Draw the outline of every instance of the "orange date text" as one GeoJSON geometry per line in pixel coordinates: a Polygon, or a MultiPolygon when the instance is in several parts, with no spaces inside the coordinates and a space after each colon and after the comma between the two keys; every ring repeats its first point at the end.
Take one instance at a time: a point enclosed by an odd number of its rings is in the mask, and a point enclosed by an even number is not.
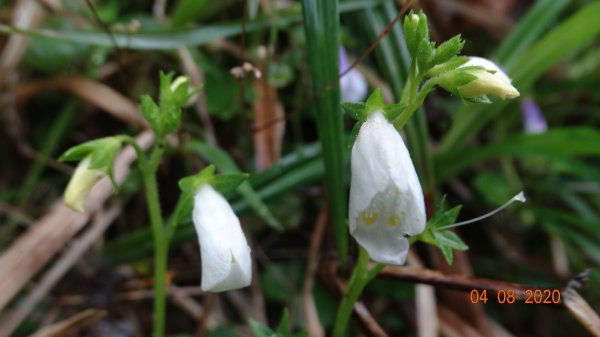
{"type": "Polygon", "coordinates": [[[489,291],[490,295],[488,297],[488,290],[473,289],[470,293],[470,300],[472,304],[481,303],[487,303],[488,300],[496,302],[500,304],[512,304],[516,302],[522,302],[526,304],[556,304],[560,303],[561,297],[560,289],[531,289],[519,290],[519,294],[513,289],[502,289],[495,291],[489,291]]]}

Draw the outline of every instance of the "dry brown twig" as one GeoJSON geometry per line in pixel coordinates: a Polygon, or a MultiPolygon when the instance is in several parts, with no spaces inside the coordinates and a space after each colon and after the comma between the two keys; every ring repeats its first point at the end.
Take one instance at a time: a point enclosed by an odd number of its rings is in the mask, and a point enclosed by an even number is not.
{"type": "Polygon", "coordinates": [[[106,315],[106,310],[89,309],[76,314],[64,320],[45,327],[41,329],[29,337],[54,337],[71,336],[76,332],[94,323],[106,315]]]}
{"type": "Polygon", "coordinates": [[[46,272],[38,284],[21,300],[17,306],[6,318],[0,326],[0,337],[9,336],[37,305],[51,290],[61,279],[66,273],[95,242],[102,236],[105,231],[121,212],[120,206],[116,205],[104,212],[98,212],[93,222],[90,227],[80,238],[76,239],[64,253],[62,257],[46,272]]]}
{"type": "Polygon", "coordinates": [[[305,324],[309,337],[324,337],[325,333],[324,329],[319,319],[317,310],[313,295],[314,278],[319,264],[319,253],[325,229],[327,224],[328,215],[328,205],[324,205],[320,212],[316,221],[310,241],[309,252],[302,294],[302,307],[305,324]]]}
{"type": "Polygon", "coordinates": [[[128,98],[124,96],[105,84],[78,76],[73,75],[71,76],[57,76],[26,84],[20,88],[17,99],[18,105],[20,105],[38,92],[44,92],[50,90],[64,90],[110,113],[113,117],[139,129],[145,129],[148,125],[141,114],[136,104],[128,98]]]}

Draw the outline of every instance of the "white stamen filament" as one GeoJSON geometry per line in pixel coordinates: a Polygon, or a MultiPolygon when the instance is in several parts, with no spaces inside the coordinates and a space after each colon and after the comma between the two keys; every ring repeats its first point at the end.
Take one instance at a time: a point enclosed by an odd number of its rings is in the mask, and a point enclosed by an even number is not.
{"type": "Polygon", "coordinates": [[[525,202],[526,198],[523,191],[521,191],[507,202],[501,206],[490,212],[475,218],[468,220],[449,225],[437,228],[436,230],[440,230],[452,228],[465,225],[479,221],[491,216],[499,212],[510,205],[515,202],[525,202]]]}

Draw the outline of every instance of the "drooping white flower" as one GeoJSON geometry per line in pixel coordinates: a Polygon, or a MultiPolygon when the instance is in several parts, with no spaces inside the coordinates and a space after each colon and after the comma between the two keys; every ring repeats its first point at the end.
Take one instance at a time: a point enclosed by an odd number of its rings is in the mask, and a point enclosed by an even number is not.
{"type": "Polygon", "coordinates": [[[496,71],[493,74],[484,70],[472,70],[468,73],[477,77],[478,78],[459,88],[460,93],[463,97],[468,98],[491,94],[496,96],[501,99],[511,99],[519,96],[520,95],[516,88],[511,85],[512,81],[500,67],[493,62],[487,59],[479,57],[469,57],[469,61],[462,65],[460,68],[472,66],[479,66],[484,68],[487,70],[496,71]]]}
{"type": "Polygon", "coordinates": [[[205,291],[218,292],[245,287],[250,284],[252,275],[250,248],[242,231],[239,220],[226,200],[209,185],[205,183],[197,192],[194,199],[193,220],[199,241],[202,261],[202,274],[201,289],[205,291]]]}
{"type": "Polygon", "coordinates": [[[64,194],[64,201],[67,206],[76,211],[80,212],[84,212],[84,203],[89,193],[93,187],[106,173],[102,170],[94,169],[90,169],[91,156],[89,156],[81,160],[68,184],[64,194]]]}
{"type": "Polygon", "coordinates": [[[374,261],[391,264],[404,264],[409,246],[407,237],[421,233],[425,228],[426,219],[423,192],[408,151],[401,136],[380,112],[375,112],[362,125],[351,153],[351,183],[349,209],[349,218],[350,232],[374,261]]]}

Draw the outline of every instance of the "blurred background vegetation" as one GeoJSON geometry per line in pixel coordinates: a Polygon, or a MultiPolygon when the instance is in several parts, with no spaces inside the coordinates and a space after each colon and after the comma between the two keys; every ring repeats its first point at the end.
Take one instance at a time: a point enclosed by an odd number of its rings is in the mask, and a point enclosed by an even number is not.
{"type": "MultiPolygon", "coordinates": [[[[356,251],[356,243],[349,239],[347,255],[340,247],[348,237],[345,225],[351,122],[346,116],[341,125],[338,96],[329,90],[330,77],[315,78],[315,73],[338,74],[331,60],[338,55],[337,46],[318,45],[323,22],[309,20],[313,13],[303,13],[301,0],[180,0],[174,1],[0,0],[2,54],[0,60],[1,158],[0,174],[0,278],[7,279],[16,272],[7,268],[20,244],[36,235],[35,228],[47,228],[43,241],[53,249],[30,254],[46,256],[38,265],[21,264],[31,274],[6,301],[0,315],[0,333],[23,337],[59,321],[78,332],[59,327],[62,336],[147,336],[151,330],[152,246],[140,174],[133,168],[117,194],[99,199],[95,210],[78,220],[56,208],[73,168],[55,160],[65,149],[87,140],[119,133],[137,135],[145,128],[136,104],[142,94],[156,95],[159,70],[186,74],[205,89],[186,110],[181,131],[172,139],[158,175],[163,212],[170,214],[179,193],[176,181],[213,162],[221,172],[249,171],[250,179],[228,198],[240,217],[254,254],[255,283],[248,289],[217,295],[199,292],[200,258],[191,218],[179,228],[169,257],[170,290],[167,326],[170,336],[250,336],[249,318],[275,328],[285,308],[290,312],[290,328],[315,335],[332,327],[342,282],[346,282],[356,251]],[[45,291],[48,275],[64,256],[77,256],[45,291]],[[108,223],[80,253],[74,253],[86,234],[104,220],[108,223]],[[249,61],[263,76],[234,76],[230,71],[249,61]]],[[[456,230],[471,249],[458,255],[449,267],[436,249],[416,243],[409,265],[544,288],[562,288],[577,274],[600,264],[600,118],[600,1],[437,0],[412,2],[411,8],[426,11],[433,38],[440,42],[460,33],[467,42],[462,54],[488,57],[504,67],[521,93],[520,99],[488,105],[466,105],[444,92],[436,91],[406,128],[406,138],[431,210],[445,194],[447,206],[464,205],[459,220],[472,218],[499,206],[523,189],[529,201],[481,222],[456,230]],[[536,105],[548,128],[526,129],[536,105]]],[[[371,317],[355,319],[350,328],[351,335],[375,333],[363,323],[375,323],[390,336],[425,336],[429,324],[446,336],[586,336],[586,329],[562,307],[519,303],[501,305],[493,298],[486,304],[471,305],[468,291],[450,291],[440,286],[429,300],[412,281],[380,277],[370,284],[361,298],[371,317]]],[[[404,4],[393,0],[341,0],[339,27],[340,41],[372,88],[381,87],[389,104],[396,101],[401,93],[409,62],[400,23],[388,27],[404,4]],[[376,48],[365,53],[376,40],[376,48]]],[[[595,310],[600,310],[600,274],[592,272],[580,292],[595,310]]],[[[29,250],[16,253],[27,258],[29,250]]]]}

